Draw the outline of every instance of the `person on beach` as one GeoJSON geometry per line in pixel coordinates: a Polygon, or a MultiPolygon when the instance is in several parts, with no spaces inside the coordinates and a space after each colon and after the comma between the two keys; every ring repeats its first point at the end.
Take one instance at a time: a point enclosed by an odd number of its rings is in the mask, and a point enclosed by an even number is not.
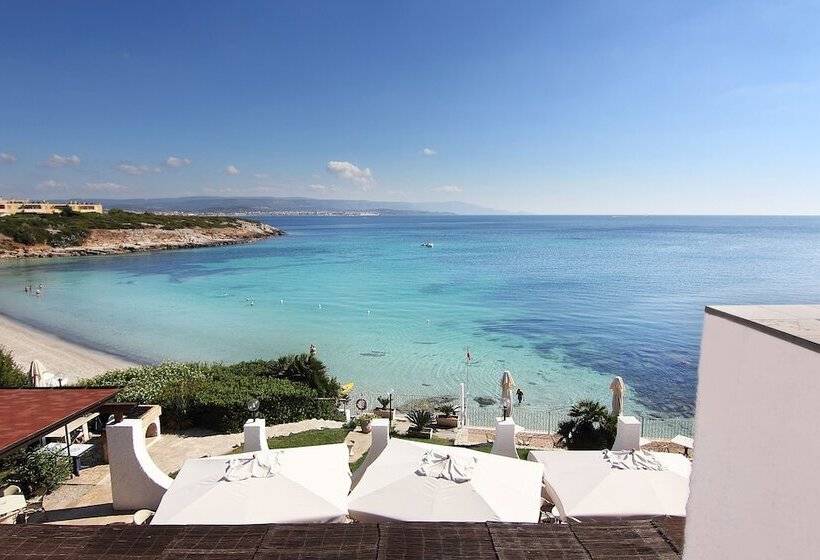
{"type": "Polygon", "coordinates": [[[519,386],[516,393],[518,401],[518,404],[521,405],[523,400],[524,394],[521,388],[519,386]]]}

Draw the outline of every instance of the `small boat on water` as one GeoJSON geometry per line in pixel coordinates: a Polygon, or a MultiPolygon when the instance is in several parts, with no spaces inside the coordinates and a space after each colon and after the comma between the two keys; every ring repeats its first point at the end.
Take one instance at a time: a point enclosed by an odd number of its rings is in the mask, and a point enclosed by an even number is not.
{"type": "Polygon", "coordinates": [[[422,247],[431,248],[434,246],[432,242],[431,242],[428,241],[421,244],[422,247]]]}

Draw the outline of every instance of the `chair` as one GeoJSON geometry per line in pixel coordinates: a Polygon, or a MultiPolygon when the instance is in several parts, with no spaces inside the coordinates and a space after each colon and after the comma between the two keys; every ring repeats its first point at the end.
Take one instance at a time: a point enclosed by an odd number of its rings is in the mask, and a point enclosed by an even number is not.
{"type": "Polygon", "coordinates": [[[489,443],[494,443],[494,439],[495,435],[494,432],[487,431],[485,432],[486,442],[489,443]]]}
{"type": "Polygon", "coordinates": [[[144,525],[148,523],[154,515],[155,513],[154,511],[146,509],[141,509],[134,513],[133,518],[133,525],[144,525]]]}
{"type": "Polygon", "coordinates": [[[11,485],[6,487],[3,491],[3,496],[19,495],[23,494],[23,493],[20,487],[15,485],[11,485]]]}

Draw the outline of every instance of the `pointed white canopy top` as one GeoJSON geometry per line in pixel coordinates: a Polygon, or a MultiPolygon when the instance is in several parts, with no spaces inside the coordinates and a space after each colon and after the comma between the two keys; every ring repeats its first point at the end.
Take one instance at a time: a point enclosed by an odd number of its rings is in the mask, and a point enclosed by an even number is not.
{"type": "Polygon", "coordinates": [[[661,471],[651,470],[621,470],[613,468],[604,458],[601,451],[530,451],[529,460],[543,464],[545,488],[552,502],[556,504],[562,519],[572,518],[582,521],[649,518],[657,516],[685,516],[689,491],[690,461],[681,455],[668,453],[650,453],[665,469],[661,471]]]}
{"type": "Polygon", "coordinates": [[[539,518],[541,484],[543,469],[540,464],[460,448],[418,443],[394,438],[374,462],[369,466],[349,497],[349,515],[360,522],[399,521],[475,522],[495,521],[508,522],[537,522],[539,518]],[[469,480],[461,483],[416,473],[425,454],[430,450],[449,455],[460,461],[469,462],[476,461],[469,480]]]}
{"type": "Polygon", "coordinates": [[[170,488],[164,495],[151,524],[234,524],[343,522],[347,513],[347,495],[350,489],[350,473],[348,465],[348,450],[344,443],[270,451],[277,456],[278,473],[268,477],[251,477],[244,480],[228,481],[224,478],[230,459],[252,458],[252,453],[187,460],[170,488]]]}

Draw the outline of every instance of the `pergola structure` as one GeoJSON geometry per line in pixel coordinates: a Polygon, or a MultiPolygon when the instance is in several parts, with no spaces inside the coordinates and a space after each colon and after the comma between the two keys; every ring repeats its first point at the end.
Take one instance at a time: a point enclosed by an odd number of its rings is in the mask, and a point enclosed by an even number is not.
{"type": "Polygon", "coordinates": [[[113,398],[120,389],[114,388],[67,388],[24,388],[0,389],[0,457],[11,453],[91,412],[95,411],[113,398]]]}
{"type": "Polygon", "coordinates": [[[302,558],[360,560],[420,559],[429,560],[490,560],[544,559],[579,560],[673,560],[682,558],[684,524],[681,518],[639,522],[564,524],[472,523],[295,524],[222,526],[218,525],[114,526],[0,525],[3,558],[26,560],[63,560],[67,558],[83,558],[87,560],[195,558],[201,560],[245,559],[286,560],[302,558]]]}

